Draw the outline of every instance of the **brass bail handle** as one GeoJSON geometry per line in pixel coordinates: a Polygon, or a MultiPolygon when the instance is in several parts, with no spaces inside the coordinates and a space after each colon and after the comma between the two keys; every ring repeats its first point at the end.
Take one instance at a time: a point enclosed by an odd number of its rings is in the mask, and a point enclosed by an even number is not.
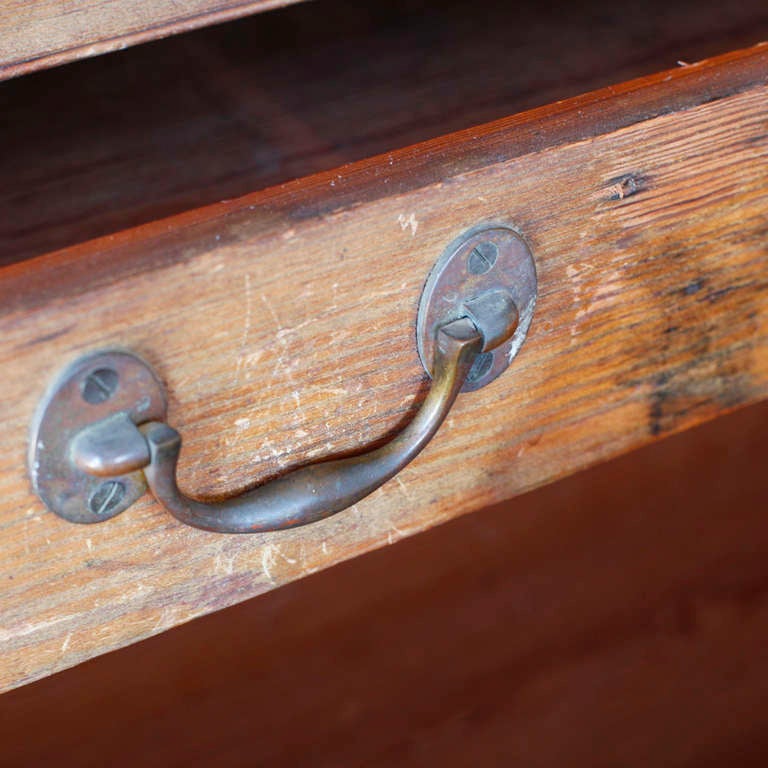
{"type": "MultiPolygon", "coordinates": [[[[489,249],[480,259],[471,237],[461,242],[432,272],[425,288],[419,313],[420,353],[430,350],[431,387],[416,415],[406,427],[385,445],[346,458],[321,460],[272,479],[265,484],[217,502],[205,503],[181,493],[175,476],[182,443],[180,434],[165,422],[165,397],[158,379],[144,361],[127,351],[115,350],[88,355],[69,367],[43,402],[33,433],[30,455],[31,477],[39,496],[55,513],[74,522],[96,522],[113,517],[136,500],[148,487],[158,501],[183,523],[209,531],[225,533],[248,533],[281,530],[315,522],[351,506],[388,481],[419,454],[441,426],[462,388],[475,389],[498,376],[519,348],[530,320],[535,299],[535,282],[517,280],[510,289],[497,279],[477,278],[470,265],[480,262],[486,274],[489,249]],[[467,276],[459,296],[454,289],[461,275],[455,263],[460,255],[467,276]],[[449,282],[451,301],[445,301],[445,282],[449,282]],[[518,302],[528,298],[521,315],[518,302]]],[[[521,238],[505,229],[496,233],[496,245],[512,244],[520,251],[521,238]]],[[[528,272],[529,277],[533,263],[526,249],[528,272]]]]}
{"type": "MultiPolygon", "coordinates": [[[[484,336],[469,318],[460,318],[439,328],[435,346],[434,379],[420,410],[406,428],[385,445],[349,458],[321,461],[298,469],[254,489],[215,503],[204,503],[184,495],[177,486],[176,472],[182,441],[179,433],[163,422],[151,421],[138,426],[122,412],[76,434],[71,445],[71,460],[80,470],[95,476],[110,478],[142,468],[149,488],[159,502],[181,521],[192,526],[213,532],[240,533],[272,531],[304,525],[325,518],[354,504],[390,479],[416,456],[430,440],[446,417],[484,345],[484,336]]],[[[517,325],[517,311],[508,315],[508,336],[513,333],[517,325]]]]}
{"type": "Polygon", "coordinates": [[[177,431],[162,423],[150,423],[141,429],[148,443],[151,461],[144,471],[150,489],[157,499],[178,519],[190,525],[210,531],[241,533],[277,530],[295,527],[318,521],[349,507],[371,493],[396,474],[422,451],[445,419],[482,347],[482,335],[469,319],[459,319],[438,330],[435,365],[436,376],[426,397],[414,419],[394,438],[383,446],[348,458],[323,461],[300,468],[253,490],[215,504],[204,504],[184,496],[176,485],[176,467],[182,441],[177,431]]]}

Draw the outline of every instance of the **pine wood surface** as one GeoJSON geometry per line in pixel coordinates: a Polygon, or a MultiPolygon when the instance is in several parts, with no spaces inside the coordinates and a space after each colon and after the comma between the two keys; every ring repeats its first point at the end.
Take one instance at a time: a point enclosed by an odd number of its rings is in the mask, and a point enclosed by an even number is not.
{"type": "Polygon", "coordinates": [[[489,509],[482,510],[380,550],[0,697],[0,732],[4,768],[38,765],[183,766],[390,766],[602,766],[690,768],[764,766],[768,755],[765,702],[768,679],[768,528],[765,524],[768,402],[762,402],[489,509]]]}
{"type": "Polygon", "coordinates": [[[44,68],[60,65],[74,60],[124,48],[132,45],[236,18],[241,16],[287,5],[298,0],[254,0],[247,2],[204,0],[186,0],[183,4],[170,0],[80,0],[71,3],[58,0],[1,0],[0,5],[0,79],[10,78],[44,68]]]}
{"type": "Polygon", "coordinates": [[[630,7],[607,0],[585,0],[579,3],[515,3],[487,0],[482,14],[464,0],[392,0],[354,4],[340,0],[297,5],[0,84],[0,147],[4,148],[0,184],[0,264],[9,263],[341,165],[614,84],[768,40],[768,7],[763,0],[745,0],[727,6],[716,0],[652,0],[630,7]]]}
{"type": "Polygon", "coordinates": [[[0,359],[5,377],[0,402],[0,578],[3,584],[0,677],[5,688],[21,684],[493,503],[764,397],[768,390],[766,228],[768,201],[766,50],[764,46],[583,97],[9,267],[0,271],[0,359]],[[99,526],[77,527],[47,514],[29,491],[25,470],[26,434],[35,405],[52,375],[81,352],[114,344],[134,349],[154,365],[169,388],[169,420],[186,437],[180,472],[181,486],[202,497],[230,493],[297,464],[380,440],[411,415],[426,386],[412,336],[422,282],[443,248],[465,229],[483,221],[509,222],[522,230],[536,256],[541,292],[529,339],[512,368],[490,388],[461,398],[432,446],[396,479],[350,510],[308,528],[257,537],[221,537],[182,527],[147,497],[119,518],[99,526]]]}

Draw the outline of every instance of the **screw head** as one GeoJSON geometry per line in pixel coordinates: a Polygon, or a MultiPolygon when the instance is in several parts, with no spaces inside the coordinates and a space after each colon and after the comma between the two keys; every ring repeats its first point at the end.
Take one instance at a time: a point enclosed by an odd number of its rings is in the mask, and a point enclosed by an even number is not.
{"type": "Polygon", "coordinates": [[[468,256],[467,266],[470,273],[476,275],[481,275],[490,271],[497,261],[499,252],[496,244],[491,241],[482,241],[475,246],[468,256]]]}
{"type": "Polygon", "coordinates": [[[114,369],[108,368],[99,368],[90,372],[83,381],[81,388],[81,393],[84,400],[90,404],[99,404],[105,402],[111,398],[117,389],[119,382],[119,378],[118,374],[114,369]]]}
{"type": "Polygon", "coordinates": [[[485,352],[478,355],[473,364],[467,376],[467,381],[473,383],[478,381],[489,372],[493,364],[494,360],[492,352],[485,352]]]}
{"type": "Polygon", "coordinates": [[[89,500],[89,509],[95,515],[103,516],[112,513],[122,501],[126,493],[126,487],[122,482],[115,480],[109,480],[96,487],[89,500]]]}

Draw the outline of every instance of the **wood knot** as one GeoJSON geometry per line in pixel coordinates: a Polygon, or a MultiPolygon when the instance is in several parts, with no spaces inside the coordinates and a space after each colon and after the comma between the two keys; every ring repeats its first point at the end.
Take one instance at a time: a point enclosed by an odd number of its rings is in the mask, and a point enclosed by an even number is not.
{"type": "Polygon", "coordinates": [[[608,194],[608,199],[613,201],[620,200],[633,196],[649,188],[650,182],[648,177],[638,173],[630,173],[609,180],[606,185],[606,190],[608,194]]]}

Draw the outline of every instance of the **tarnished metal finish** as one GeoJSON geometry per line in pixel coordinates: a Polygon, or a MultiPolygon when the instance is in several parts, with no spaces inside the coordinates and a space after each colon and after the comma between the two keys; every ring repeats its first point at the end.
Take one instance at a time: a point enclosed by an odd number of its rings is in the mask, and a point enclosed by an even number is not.
{"type": "Polygon", "coordinates": [[[462,391],[476,390],[490,383],[506,369],[521,347],[530,326],[537,295],[537,282],[535,266],[530,250],[520,235],[509,226],[490,224],[473,228],[450,244],[438,261],[429,276],[422,295],[417,321],[417,338],[419,353],[424,367],[432,374],[434,341],[439,327],[461,316],[471,316],[486,339],[498,339],[503,330],[486,325],[482,311],[490,299],[508,301],[515,306],[519,315],[514,333],[493,350],[487,349],[479,356],[462,391]]]}
{"type": "Polygon", "coordinates": [[[86,427],[76,434],[70,445],[70,458],[75,467],[88,474],[103,477],[112,477],[142,469],[149,464],[150,456],[148,445],[128,413],[120,411],[86,427]]]}
{"type": "Polygon", "coordinates": [[[176,517],[187,524],[210,531],[234,533],[252,533],[296,527],[320,520],[344,509],[362,499],[395,475],[424,448],[446,417],[483,345],[482,336],[470,319],[462,318],[440,328],[436,335],[433,383],[418,413],[406,428],[386,445],[350,458],[328,460],[301,468],[233,498],[208,504],[191,499],[180,492],[176,482],[176,467],[181,447],[181,435],[165,423],[151,423],[141,427],[150,447],[151,461],[145,472],[150,489],[159,501],[176,517]]]}
{"type": "Polygon", "coordinates": [[[484,292],[464,302],[462,306],[462,313],[469,318],[482,333],[484,341],[482,352],[490,352],[506,342],[512,337],[519,324],[519,315],[513,299],[510,293],[503,289],[493,289],[484,292]]]}
{"type": "Polygon", "coordinates": [[[131,353],[115,350],[90,354],[78,360],[58,377],[40,404],[31,430],[29,460],[31,480],[38,495],[52,511],[70,521],[81,523],[101,522],[121,512],[146,492],[146,482],[142,470],[133,471],[123,463],[111,463],[114,457],[104,456],[102,462],[110,476],[106,479],[85,471],[73,462],[71,448],[79,433],[85,428],[121,414],[132,424],[165,419],[166,404],[162,386],[147,363],[131,353]]]}

